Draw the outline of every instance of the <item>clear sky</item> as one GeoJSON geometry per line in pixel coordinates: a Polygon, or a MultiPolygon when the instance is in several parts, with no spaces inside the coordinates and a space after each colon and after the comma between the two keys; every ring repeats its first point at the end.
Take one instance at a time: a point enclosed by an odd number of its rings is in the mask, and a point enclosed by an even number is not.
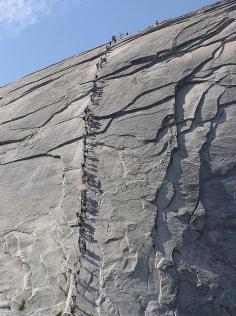
{"type": "Polygon", "coordinates": [[[34,71],[47,66],[60,60],[83,51],[94,47],[110,40],[111,35],[126,32],[135,32],[140,30],[155,23],[156,19],[161,20],[178,16],[215,2],[214,0],[0,0],[0,86],[4,85],[34,71]]]}

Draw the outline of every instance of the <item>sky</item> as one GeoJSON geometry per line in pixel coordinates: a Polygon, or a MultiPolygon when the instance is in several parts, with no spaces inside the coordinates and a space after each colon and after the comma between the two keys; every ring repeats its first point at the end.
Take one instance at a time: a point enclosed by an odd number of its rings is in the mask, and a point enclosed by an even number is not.
{"type": "Polygon", "coordinates": [[[0,0],[0,86],[5,85],[26,75],[63,59],[100,45],[109,41],[112,35],[117,35],[121,33],[127,32],[131,33],[139,31],[149,26],[154,24],[156,20],[162,20],[179,16],[215,2],[214,0],[0,0]]]}

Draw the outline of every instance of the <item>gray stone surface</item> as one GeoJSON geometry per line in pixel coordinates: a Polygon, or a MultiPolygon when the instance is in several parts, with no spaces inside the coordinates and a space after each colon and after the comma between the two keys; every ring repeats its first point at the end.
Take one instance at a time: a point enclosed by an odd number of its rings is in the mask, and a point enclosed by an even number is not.
{"type": "Polygon", "coordinates": [[[25,77],[0,89],[0,316],[58,316],[62,315],[95,316],[236,316],[236,233],[236,92],[236,1],[224,1],[177,19],[166,21],[118,41],[112,48],[106,64],[97,72],[96,65],[105,46],[75,56],[25,77]],[[87,105],[92,111],[94,120],[88,139],[88,156],[85,168],[90,176],[89,184],[82,184],[83,134],[86,126],[82,118],[87,105]],[[80,236],[76,214],[81,208],[81,191],[87,186],[86,242],[87,250],[83,256],[78,243],[80,236]],[[95,103],[91,103],[90,95],[96,73],[99,77],[95,103]]]}

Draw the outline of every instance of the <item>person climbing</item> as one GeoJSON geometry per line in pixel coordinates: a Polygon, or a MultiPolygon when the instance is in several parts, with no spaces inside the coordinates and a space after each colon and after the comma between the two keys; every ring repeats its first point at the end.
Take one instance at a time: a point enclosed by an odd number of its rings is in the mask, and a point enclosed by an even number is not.
{"type": "Polygon", "coordinates": [[[85,169],[85,163],[84,162],[82,163],[81,164],[82,169],[85,169]]]}
{"type": "Polygon", "coordinates": [[[159,23],[158,19],[157,21],[156,19],[155,25],[158,25],[159,23]]]}
{"type": "Polygon", "coordinates": [[[80,231],[79,231],[81,236],[85,236],[85,232],[86,232],[84,225],[83,227],[80,227],[80,231]]]}
{"type": "Polygon", "coordinates": [[[97,84],[95,84],[92,89],[93,94],[95,94],[96,96],[97,90],[97,84]]]}
{"type": "Polygon", "coordinates": [[[87,114],[81,118],[86,122],[87,122],[88,118],[88,114],[87,114]]]}
{"type": "Polygon", "coordinates": [[[93,119],[91,115],[90,115],[88,119],[88,125],[91,126],[93,122],[93,119]]]}
{"type": "Polygon", "coordinates": [[[105,64],[107,60],[107,58],[105,57],[103,57],[102,62],[103,63],[105,64]]]}
{"type": "Polygon", "coordinates": [[[85,240],[83,238],[81,241],[80,250],[83,255],[84,255],[87,249],[85,240]]]}
{"type": "Polygon", "coordinates": [[[85,207],[86,207],[87,202],[86,199],[82,198],[81,201],[81,205],[85,207]]]}
{"type": "Polygon", "coordinates": [[[79,215],[79,225],[80,227],[84,225],[85,223],[84,219],[82,215],[79,215]]]}
{"type": "Polygon", "coordinates": [[[84,108],[84,113],[87,114],[91,111],[87,105],[85,109],[84,108]]]}
{"type": "Polygon", "coordinates": [[[114,42],[116,44],[117,41],[116,36],[113,35],[112,38],[112,42],[114,42]]]}
{"type": "Polygon", "coordinates": [[[100,68],[100,63],[98,63],[100,62],[96,63],[97,70],[101,69],[100,68]]]}
{"type": "Polygon", "coordinates": [[[81,193],[81,198],[85,199],[86,201],[87,197],[87,191],[86,190],[82,190],[81,193]]]}

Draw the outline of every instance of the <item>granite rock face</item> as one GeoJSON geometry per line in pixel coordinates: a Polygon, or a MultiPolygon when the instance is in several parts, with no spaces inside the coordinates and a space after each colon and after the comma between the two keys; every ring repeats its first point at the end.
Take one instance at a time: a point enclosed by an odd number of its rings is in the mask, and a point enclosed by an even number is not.
{"type": "Polygon", "coordinates": [[[236,316],[236,190],[236,1],[224,1],[177,19],[168,21],[117,41],[112,47],[106,62],[99,71],[96,66],[105,45],[46,68],[0,89],[0,316],[58,316],[62,315],[107,316],[236,316]],[[88,183],[82,184],[84,147],[83,134],[85,130],[84,111],[88,105],[93,117],[86,143],[87,152],[86,168],[88,183]],[[81,194],[87,190],[83,237],[77,220],[81,209],[81,194]],[[98,75],[96,95],[92,103],[90,99],[94,77],[98,75]],[[81,251],[80,243],[82,239],[86,242],[86,250],[81,251]]]}

